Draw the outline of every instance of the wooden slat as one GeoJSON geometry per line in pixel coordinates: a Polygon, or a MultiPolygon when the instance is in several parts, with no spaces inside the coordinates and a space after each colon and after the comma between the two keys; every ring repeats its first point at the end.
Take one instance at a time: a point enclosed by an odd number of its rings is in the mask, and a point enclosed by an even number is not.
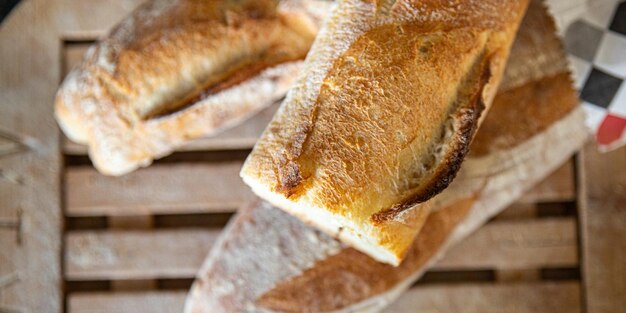
{"type": "Polygon", "coordinates": [[[541,313],[564,312],[572,313],[581,312],[581,304],[580,287],[578,282],[534,282],[519,284],[473,284],[421,286],[410,290],[406,293],[395,303],[385,310],[385,312],[392,313],[421,312],[441,312],[452,313],[461,312],[500,313],[504,312],[511,313],[541,313]]]}
{"type": "MultiPolygon", "coordinates": [[[[159,277],[170,277],[189,278],[193,277],[207,254],[216,235],[216,231],[202,230],[190,231],[185,230],[138,232],[77,232],[69,233],[66,238],[66,254],[65,259],[66,277],[71,280],[104,279],[145,279],[159,277]]],[[[575,225],[573,219],[551,219],[516,222],[501,222],[489,224],[451,250],[445,258],[433,268],[438,270],[499,268],[504,269],[577,266],[577,259],[575,225]]]]}
{"type": "Polygon", "coordinates": [[[186,295],[186,291],[152,291],[148,292],[86,293],[71,294],[68,298],[68,313],[109,313],[113,312],[118,313],[165,313],[182,312],[186,295]]]}
{"type": "Polygon", "coordinates": [[[577,248],[576,224],[573,218],[555,218],[492,223],[487,225],[471,235],[458,245],[450,249],[444,258],[434,267],[440,269],[463,269],[474,268],[521,269],[545,267],[574,267],[578,265],[577,248]]]}
{"type": "MultiPolygon", "coordinates": [[[[141,215],[137,216],[115,216],[107,218],[107,225],[112,231],[130,229],[137,230],[139,229],[144,230],[150,230],[154,225],[154,216],[150,215],[141,215]]],[[[110,282],[110,286],[112,290],[119,291],[154,290],[157,286],[157,281],[154,279],[147,279],[143,280],[115,280],[110,282]]]]}
{"type": "Polygon", "coordinates": [[[521,197],[519,201],[527,203],[546,202],[557,202],[574,201],[576,197],[574,179],[574,169],[573,160],[570,160],[555,171],[543,181],[521,197]]]}
{"type": "Polygon", "coordinates": [[[591,143],[584,147],[584,158],[583,162],[585,175],[584,180],[584,186],[588,198],[600,200],[608,198],[617,199],[622,199],[626,198],[626,147],[607,153],[599,153],[596,149],[594,144],[591,143]]]}
{"type": "MultiPolygon", "coordinates": [[[[244,203],[255,198],[248,187],[243,184],[238,174],[242,163],[238,161],[226,163],[194,164],[174,164],[155,165],[121,177],[110,177],[99,174],[95,169],[87,167],[69,168],[66,173],[66,215],[71,216],[103,216],[153,214],[200,213],[213,212],[231,212],[244,203]]],[[[535,202],[570,201],[575,199],[571,163],[567,163],[536,188],[525,196],[522,201],[526,203],[535,202]]]]}
{"type": "Polygon", "coordinates": [[[50,18],[62,21],[64,26],[60,29],[59,39],[88,40],[100,37],[105,34],[122,19],[138,6],[145,1],[141,0],[121,0],[113,1],[91,0],[76,1],[70,0],[42,0],[42,2],[55,2],[56,12],[46,12],[50,18]]]}
{"type": "Polygon", "coordinates": [[[60,255],[61,251],[62,216],[59,178],[62,167],[58,143],[60,136],[53,114],[52,104],[60,76],[60,42],[56,34],[62,19],[56,19],[48,13],[56,7],[48,1],[24,1],[0,24],[0,137],[3,141],[0,148],[0,312],[62,312],[62,304],[60,255]]]}
{"type": "Polygon", "coordinates": [[[165,278],[192,278],[203,261],[212,245],[216,240],[219,230],[202,229],[186,229],[182,230],[130,231],[73,232],[66,235],[66,251],[64,260],[67,280],[99,279],[113,280],[136,279],[165,278]]]}
{"type": "Polygon", "coordinates": [[[581,214],[582,260],[583,292],[585,297],[586,311],[590,313],[611,312],[623,312],[626,306],[626,147],[604,154],[597,153],[593,144],[588,144],[579,162],[581,175],[581,201],[579,206],[581,214]]]}
{"type": "Polygon", "coordinates": [[[66,171],[66,215],[71,216],[108,215],[128,215],[168,213],[216,212],[233,211],[242,204],[253,199],[252,193],[243,183],[238,175],[241,165],[240,161],[234,162],[173,164],[154,166],[120,177],[103,176],[93,169],[87,167],[71,168],[66,171]]]}
{"type": "MultiPolygon", "coordinates": [[[[536,282],[530,283],[506,285],[502,284],[468,284],[448,286],[441,286],[437,285],[416,287],[404,294],[384,312],[393,313],[422,312],[492,312],[523,313],[564,312],[573,313],[580,312],[580,288],[578,282],[536,282]]],[[[181,291],[153,291],[151,292],[117,293],[85,293],[71,294],[68,299],[69,307],[68,313],[137,313],[182,312],[186,293],[181,291]]]]}

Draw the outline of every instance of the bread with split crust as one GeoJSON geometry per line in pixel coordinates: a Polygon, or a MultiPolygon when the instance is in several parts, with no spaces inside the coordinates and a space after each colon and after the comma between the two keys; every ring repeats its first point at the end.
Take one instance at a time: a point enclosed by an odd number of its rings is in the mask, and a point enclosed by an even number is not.
{"type": "Polygon", "coordinates": [[[457,172],[466,154],[482,113],[491,103],[497,89],[512,42],[527,5],[527,0],[465,0],[459,1],[425,0],[372,1],[358,0],[340,0],[326,20],[307,57],[303,71],[243,166],[241,176],[258,196],[382,262],[399,265],[429,212],[426,201],[446,188],[457,172]]]}
{"type": "Polygon", "coordinates": [[[152,0],[136,8],[134,12],[119,23],[110,33],[89,49],[80,65],[69,73],[59,90],[56,98],[55,115],[62,129],[71,140],[89,145],[89,154],[97,169],[107,175],[120,175],[150,164],[152,160],[167,155],[189,140],[209,135],[236,124],[282,98],[294,80],[318,30],[318,25],[330,6],[328,2],[317,0],[228,0],[212,1],[190,0],[152,0]]]}

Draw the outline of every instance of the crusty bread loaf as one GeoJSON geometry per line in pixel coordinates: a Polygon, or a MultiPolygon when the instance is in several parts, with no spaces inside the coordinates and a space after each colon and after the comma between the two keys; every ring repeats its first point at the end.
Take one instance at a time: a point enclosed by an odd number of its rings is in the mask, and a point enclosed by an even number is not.
{"type": "Polygon", "coordinates": [[[67,136],[72,140],[89,145],[89,153],[95,166],[104,174],[119,175],[150,164],[153,159],[166,155],[187,141],[214,133],[239,122],[256,112],[282,98],[294,80],[304,58],[317,32],[319,22],[330,6],[328,2],[317,0],[248,0],[242,1],[152,0],[137,9],[87,52],[83,63],[68,75],[58,93],[56,101],[56,117],[67,136]]]}
{"type": "Polygon", "coordinates": [[[387,1],[341,0],[326,20],[305,62],[305,68],[244,165],[240,175],[256,194],[290,213],[351,245],[381,262],[398,265],[428,214],[428,205],[423,203],[444,189],[453,179],[467,151],[483,110],[490,105],[498,84],[516,31],[527,5],[527,0],[387,1]]]}
{"type": "Polygon", "coordinates": [[[553,170],[582,145],[587,135],[582,125],[583,118],[566,66],[564,54],[555,33],[554,25],[540,1],[533,1],[522,25],[506,69],[505,79],[491,109],[471,146],[471,151],[453,183],[433,200],[433,210],[420,233],[412,244],[405,260],[397,267],[376,262],[367,256],[339,242],[266,203],[258,203],[242,208],[229,224],[202,267],[187,300],[185,313],[221,312],[377,312],[396,298],[439,258],[449,246],[457,242],[479,227],[553,170]],[[534,38],[520,45],[524,38],[534,38]]]}
{"type": "Polygon", "coordinates": [[[581,125],[584,121],[582,110],[578,108],[568,113],[536,135],[508,150],[493,152],[476,159],[469,156],[462,166],[457,180],[437,197],[445,197],[446,207],[435,206],[402,263],[396,267],[378,262],[354,249],[341,245],[338,241],[265,202],[256,203],[241,209],[226,228],[199,272],[186,301],[185,313],[232,312],[352,312],[378,312],[393,301],[439,259],[448,248],[473,232],[520,196],[570,157],[574,151],[581,147],[587,136],[581,125]],[[502,160],[514,160],[515,164],[492,172],[502,160]]]}

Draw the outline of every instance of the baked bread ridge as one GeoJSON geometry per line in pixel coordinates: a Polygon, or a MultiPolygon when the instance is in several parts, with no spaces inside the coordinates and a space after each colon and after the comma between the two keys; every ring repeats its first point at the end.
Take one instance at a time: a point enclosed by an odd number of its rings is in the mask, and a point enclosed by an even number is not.
{"type": "Polygon", "coordinates": [[[258,196],[383,262],[398,265],[428,213],[428,205],[419,205],[445,188],[454,177],[467,150],[483,109],[490,105],[500,79],[509,48],[528,1],[397,1],[390,5],[357,0],[345,0],[338,3],[320,31],[305,62],[305,68],[243,166],[241,176],[258,196]]]}
{"type": "Polygon", "coordinates": [[[81,65],[68,75],[59,90],[55,105],[55,114],[61,127],[70,139],[88,145],[94,165],[105,174],[120,175],[149,164],[155,158],[164,156],[191,139],[209,135],[236,124],[282,98],[294,80],[318,29],[320,21],[329,9],[330,3],[318,0],[211,1],[181,0],[174,1],[154,0],[141,5],[87,52],[81,65]]]}
{"type": "MultiPolygon", "coordinates": [[[[559,121],[570,115],[580,114],[577,95],[570,78],[570,74],[566,67],[564,72],[529,82],[524,85],[498,93],[489,114],[471,145],[470,152],[456,178],[445,191],[430,200],[432,205],[435,209],[445,207],[456,201],[458,197],[463,196],[467,197],[473,195],[478,188],[487,188],[484,184],[484,177],[498,175],[503,172],[509,171],[519,166],[520,159],[528,158],[527,153],[541,153],[532,148],[517,149],[519,143],[534,142],[535,137],[542,136],[545,131],[559,121]],[[516,154],[508,153],[515,148],[516,154]]],[[[523,178],[525,173],[518,173],[523,178]]]]}

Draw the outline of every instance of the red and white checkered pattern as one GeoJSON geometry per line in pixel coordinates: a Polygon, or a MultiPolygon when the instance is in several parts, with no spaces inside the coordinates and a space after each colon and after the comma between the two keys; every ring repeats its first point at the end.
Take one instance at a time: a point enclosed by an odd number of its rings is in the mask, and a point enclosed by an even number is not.
{"type": "MultiPolygon", "coordinates": [[[[587,113],[587,125],[594,134],[600,151],[608,151],[626,144],[626,76],[626,0],[599,0],[579,1],[573,0],[570,5],[578,1],[578,5],[563,9],[553,8],[556,19],[560,29],[574,74],[575,84],[580,93],[580,97],[583,102],[583,107],[587,113]]],[[[560,3],[569,4],[561,1],[556,1],[560,3]]]]}

